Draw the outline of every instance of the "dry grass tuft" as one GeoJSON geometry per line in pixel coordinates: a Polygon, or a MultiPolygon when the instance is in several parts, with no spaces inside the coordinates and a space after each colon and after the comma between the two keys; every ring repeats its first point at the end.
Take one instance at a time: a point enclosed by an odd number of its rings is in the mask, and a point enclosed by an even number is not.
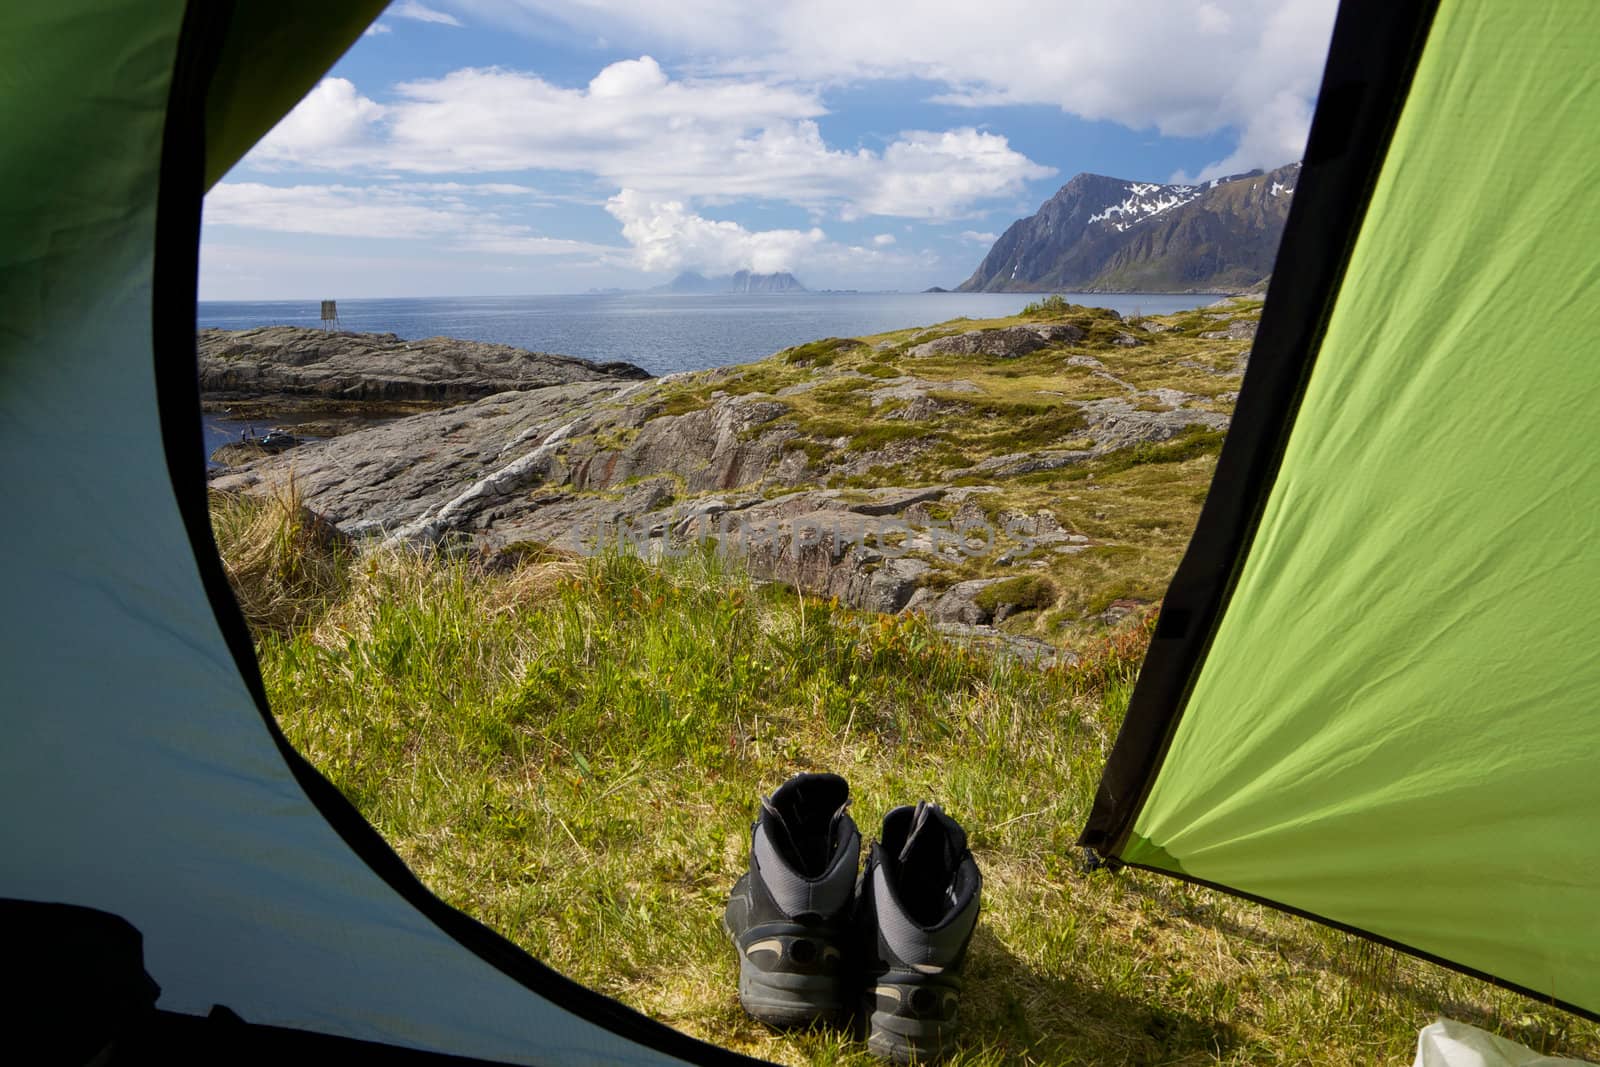
{"type": "Polygon", "coordinates": [[[213,492],[209,498],[213,532],[236,600],[250,625],[257,630],[288,632],[307,624],[343,595],[352,551],[347,539],[337,528],[305,507],[292,479],[265,497],[213,492]]]}

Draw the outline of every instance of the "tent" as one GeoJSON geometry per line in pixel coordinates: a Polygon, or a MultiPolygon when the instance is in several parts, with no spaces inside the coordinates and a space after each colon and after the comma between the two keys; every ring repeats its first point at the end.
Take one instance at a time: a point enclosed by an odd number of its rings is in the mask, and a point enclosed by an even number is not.
{"type": "Polygon", "coordinates": [[[1438,4],[1359,5],[1341,12],[1299,184],[1236,412],[1197,531],[1174,579],[1082,840],[1106,858],[1228,889],[1392,944],[1589,1016],[1600,1009],[1600,664],[1587,614],[1600,599],[1600,456],[1593,438],[1600,395],[1594,348],[1600,325],[1600,128],[1600,8],[1579,0],[1527,7],[1499,0],[1446,0],[1438,4]]]}
{"type": "MultiPolygon", "coordinates": [[[[1591,1012],[1600,1007],[1596,775],[1586,774],[1600,674],[1578,621],[1600,582],[1584,537],[1598,512],[1584,432],[1596,390],[1581,353],[1593,330],[1597,224],[1593,57],[1600,19],[1580,0],[1523,8],[1504,0],[1449,0],[1432,7],[1348,0],[1340,16],[1304,172],[1252,367],[1200,531],[1175,583],[1085,839],[1110,858],[1216,884],[1346,925],[1591,1012]]],[[[559,975],[427,891],[356,811],[284,741],[266,706],[249,636],[231,596],[209,531],[193,352],[200,197],[308,89],[383,5],[272,0],[14,0],[0,8],[0,450],[9,513],[0,536],[10,568],[0,622],[5,742],[0,747],[0,898],[88,906],[131,922],[160,993],[158,1025],[170,1059],[313,1054],[407,1062],[727,1064],[752,1062],[665,1028],[559,975]]]]}
{"type": "MultiPolygon", "coordinates": [[[[16,0],[0,6],[0,464],[8,505],[2,544],[14,566],[0,614],[5,741],[0,744],[0,897],[81,905],[122,917],[142,934],[144,966],[160,987],[163,1060],[236,1061],[247,1051],[275,1062],[290,1054],[342,1059],[423,1050],[400,1061],[589,1064],[747,1063],[751,1060],[698,1042],[568,980],[427,892],[358,812],[287,744],[268,713],[249,635],[231,596],[209,531],[194,351],[197,256],[202,193],[312,86],[384,4],[262,0],[16,0]]],[[[0,908],[7,921],[7,969],[17,970],[16,937],[38,914],[0,908]]],[[[13,1043],[29,1036],[7,1000],[13,1043]]]]}

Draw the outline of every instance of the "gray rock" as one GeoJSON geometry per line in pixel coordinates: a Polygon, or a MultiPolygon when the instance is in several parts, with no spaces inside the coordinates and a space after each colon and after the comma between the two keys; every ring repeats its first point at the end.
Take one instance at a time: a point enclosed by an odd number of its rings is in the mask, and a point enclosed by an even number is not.
{"type": "Polygon", "coordinates": [[[1022,635],[1008,634],[987,626],[979,626],[956,623],[939,623],[935,628],[946,637],[974,647],[1000,654],[1013,656],[1025,663],[1036,666],[1070,665],[1078,662],[1078,654],[1057,647],[1041,639],[1022,635]]]}
{"type": "Polygon", "coordinates": [[[288,326],[274,326],[236,331],[209,329],[198,331],[197,346],[201,392],[209,402],[270,397],[315,397],[338,402],[457,402],[511,390],[526,390],[579,382],[645,380],[651,375],[635,365],[620,362],[596,363],[568,356],[534,352],[504,345],[440,337],[409,341],[391,333],[354,333],[288,326]]]}
{"type": "Polygon", "coordinates": [[[1064,468],[1092,460],[1100,454],[1097,450],[1048,450],[1038,452],[1006,454],[987,458],[973,467],[952,472],[955,477],[967,477],[981,474],[999,477],[1012,477],[1018,475],[1064,468]]]}
{"type": "Polygon", "coordinates": [[[1085,433],[1095,441],[1095,451],[1101,454],[1143,443],[1164,441],[1187,429],[1198,428],[1218,430],[1226,429],[1230,420],[1224,414],[1185,408],[1167,411],[1143,411],[1119,397],[1085,402],[1082,409],[1089,423],[1085,433]]]}
{"type": "MultiPolygon", "coordinates": [[[[1203,332],[1198,336],[1207,339],[1254,340],[1259,325],[1256,321],[1244,320],[1234,320],[1225,329],[1203,332]]],[[[1222,318],[1227,316],[1213,316],[1218,318],[1222,318]]]]}
{"type": "Polygon", "coordinates": [[[1193,394],[1170,388],[1158,388],[1144,391],[1141,395],[1175,409],[1184,405],[1197,398],[1193,394]]]}
{"type": "Polygon", "coordinates": [[[472,520],[478,513],[547,482],[563,483],[566,467],[554,445],[572,435],[596,402],[615,398],[624,387],[614,382],[593,382],[498,394],[465,406],[396,420],[332,439],[305,444],[289,452],[232,469],[211,482],[218,489],[250,489],[280,483],[292,477],[307,505],[353,535],[389,534],[407,527],[417,537],[476,527],[472,520]]]}
{"type": "Polygon", "coordinates": [[[911,356],[943,355],[980,355],[1007,358],[1015,358],[1054,345],[1082,340],[1087,335],[1081,328],[1068,324],[1027,325],[966,332],[936,339],[915,346],[908,351],[911,356]]]}
{"type": "Polygon", "coordinates": [[[912,400],[904,406],[884,415],[886,419],[919,422],[951,415],[963,414],[972,410],[971,405],[956,401],[942,400],[924,396],[912,400]]]}
{"type": "Polygon", "coordinates": [[[974,383],[964,379],[945,381],[928,380],[908,376],[888,380],[882,385],[869,391],[868,396],[873,408],[892,400],[913,400],[927,397],[931,392],[952,393],[978,393],[983,390],[974,383]]]}
{"type": "Polygon", "coordinates": [[[991,578],[960,582],[941,592],[922,589],[907,603],[906,610],[922,613],[935,623],[954,623],[972,626],[990,624],[993,620],[992,612],[976,603],[976,598],[982,590],[1005,579],[991,578]]]}

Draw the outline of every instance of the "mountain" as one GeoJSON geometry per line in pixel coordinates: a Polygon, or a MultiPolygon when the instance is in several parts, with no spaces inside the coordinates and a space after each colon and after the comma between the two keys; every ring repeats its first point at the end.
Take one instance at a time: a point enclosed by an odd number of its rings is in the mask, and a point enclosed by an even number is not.
{"type": "Polygon", "coordinates": [[[1031,217],[1014,222],[996,242],[978,268],[957,291],[1050,291],[1054,290],[1169,291],[1245,289],[1261,281],[1271,270],[1301,166],[1298,162],[1272,171],[1226,177],[1198,185],[1141,183],[1091,174],[1076,175],[1031,217]]]}
{"type": "Polygon", "coordinates": [[[790,272],[782,272],[762,274],[743,269],[731,275],[708,278],[696,272],[685,271],[663,286],[656,287],[651,291],[678,293],[738,293],[807,291],[805,286],[790,272]]]}

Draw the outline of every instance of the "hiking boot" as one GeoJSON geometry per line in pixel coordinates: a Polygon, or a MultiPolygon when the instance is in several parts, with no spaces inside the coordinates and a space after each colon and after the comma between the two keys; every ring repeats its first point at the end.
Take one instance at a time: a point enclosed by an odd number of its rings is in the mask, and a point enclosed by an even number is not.
{"type": "Polygon", "coordinates": [[[852,932],[850,918],[860,853],[860,834],[846,810],[849,800],[848,783],[834,774],[801,774],[790,779],[765,800],[753,828],[750,867],[732,889],[723,920],[740,953],[739,993],[742,1006],[752,1017],[773,1026],[790,1027],[835,1020],[845,1013],[850,976],[852,932]]]}
{"type": "Polygon", "coordinates": [[[965,832],[937,806],[922,801],[915,808],[899,807],[885,816],[880,840],[873,843],[857,896],[857,918],[863,983],[862,1014],[869,1052],[897,1063],[928,1062],[948,1051],[957,1026],[962,966],[978,919],[981,875],[967,845],[965,832]]]}

